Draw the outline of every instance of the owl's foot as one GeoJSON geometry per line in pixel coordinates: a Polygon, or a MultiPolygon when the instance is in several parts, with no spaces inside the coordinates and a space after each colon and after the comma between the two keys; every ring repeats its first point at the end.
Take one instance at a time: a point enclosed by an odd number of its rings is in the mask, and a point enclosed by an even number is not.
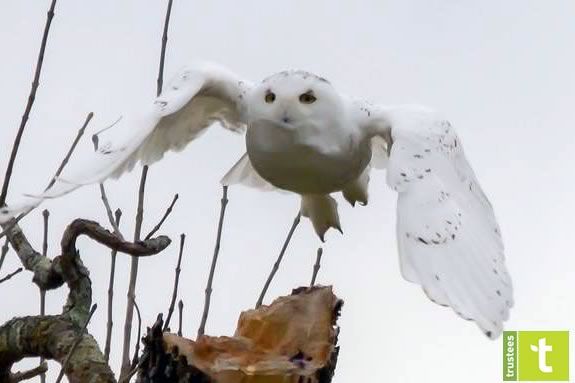
{"type": "Polygon", "coordinates": [[[337,203],[330,195],[309,194],[307,195],[302,195],[301,206],[301,215],[310,219],[313,225],[315,231],[323,243],[325,234],[329,228],[334,228],[343,234],[340,223],[337,208],[337,203]]]}
{"type": "Polygon", "coordinates": [[[359,177],[353,181],[349,183],[342,189],[342,193],[345,199],[354,207],[357,201],[363,206],[367,205],[368,199],[368,190],[369,178],[370,166],[368,165],[359,177]]]}

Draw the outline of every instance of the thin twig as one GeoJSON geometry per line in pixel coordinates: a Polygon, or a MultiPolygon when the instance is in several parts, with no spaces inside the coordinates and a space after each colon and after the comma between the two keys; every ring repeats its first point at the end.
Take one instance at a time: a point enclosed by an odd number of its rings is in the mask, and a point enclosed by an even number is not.
{"type": "MultiPolygon", "coordinates": [[[[128,300],[124,325],[124,336],[122,352],[122,364],[120,376],[125,376],[130,370],[130,362],[129,358],[131,339],[131,333],[134,307],[136,282],[137,282],[139,259],[134,256],[131,261],[129,285],[127,295],[128,300]]],[[[142,170],[138,196],[138,204],[134,236],[134,243],[140,240],[143,217],[143,207],[145,192],[145,187],[148,170],[148,166],[144,166],[142,170]]]]}
{"type": "Polygon", "coordinates": [[[197,335],[198,338],[205,333],[205,327],[209,312],[211,297],[213,280],[221,242],[221,238],[225,213],[228,202],[227,194],[228,186],[223,186],[223,192],[221,200],[221,205],[220,214],[217,232],[217,236],[207,285],[205,291],[205,299],[203,312],[200,326],[199,327],[197,335]]]}
{"type": "MultiPolygon", "coordinates": [[[[113,327],[113,298],[114,292],[113,292],[115,277],[115,273],[117,254],[117,250],[111,250],[111,260],[108,291],[107,322],[106,336],[104,354],[105,360],[109,362],[109,358],[111,349],[111,339],[113,327]]],[[[113,229],[114,233],[123,239],[124,238],[119,228],[120,219],[121,219],[122,212],[119,208],[113,214],[103,182],[99,186],[102,202],[103,202],[108,219],[113,229]]]]}
{"type": "Polygon", "coordinates": [[[266,293],[277,271],[285,253],[290,241],[293,234],[300,221],[301,214],[298,212],[289,231],[278,257],[272,268],[258,299],[256,304],[256,308],[259,308],[261,306],[266,293]]]}
{"type": "MultiPolygon", "coordinates": [[[[117,250],[112,250],[111,255],[111,261],[109,281],[108,291],[107,324],[105,345],[104,354],[106,361],[109,361],[109,357],[111,348],[111,341],[113,325],[113,297],[114,293],[113,291],[114,287],[117,250]]],[[[115,213],[115,218],[113,221],[116,227],[119,227],[120,222],[122,213],[121,209],[117,209],[115,213]]]]}
{"type": "Polygon", "coordinates": [[[23,269],[22,267],[18,268],[18,269],[2,278],[0,278],[0,284],[7,281],[24,270],[23,269]]]}
{"type": "Polygon", "coordinates": [[[123,376],[120,377],[118,383],[125,383],[129,382],[134,375],[138,372],[138,369],[144,365],[146,360],[145,358],[147,355],[145,352],[142,358],[139,362],[138,362],[136,366],[130,369],[130,371],[123,376]]]}
{"type": "Polygon", "coordinates": [[[79,130],[72,144],[52,179],[51,180],[45,190],[46,191],[52,187],[58,178],[69,161],[77,145],[85,132],[86,128],[90,121],[93,117],[93,112],[89,112],[82,126],[79,130]]]}
{"type": "Polygon", "coordinates": [[[161,95],[163,84],[163,77],[165,60],[165,56],[167,44],[169,23],[171,14],[172,5],[173,1],[169,0],[168,3],[165,19],[162,39],[160,59],[158,75],[157,82],[157,96],[161,95]]]}
{"type": "MultiPolygon", "coordinates": [[[[140,368],[144,366],[148,361],[149,355],[149,351],[145,349],[142,356],[139,360],[137,364],[131,368],[131,369],[127,374],[122,377],[120,377],[118,383],[126,383],[130,381],[133,376],[137,373],[140,368]]],[[[162,324],[162,320],[163,314],[159,313],[157,317],[156,321],[153,326],[152,329],[148,328],[148,332],[160,327],[162,324]]]]}
{"type": "MultiPolygon", "coordinates": [[[[122,364],[120,376],[120,380],[130,373],[129,348],[130,348],[131,328],[134,306],[132,302],[135,300],[135,287],[137,279],[138,265],[138,259],[132,257],[130,273],[130,279],[128,291],[128,300],[125,320],[124,325],[124,340],[122,356],[122,364]]],[[[162,39],[159,69],[157,83],[157,96],[161,94],[163,82],[163,75],[165,60],[165,56],[168,37],[168,31],[172,4],[172,0],[169,0],[164,23],[164,30],[162,39]]],[[[148,166],[144,166],[142,170],[138,203],[138,210],[136,220],[135,241],[140,239],[143,210],[143,193],[148,170],[148,166]]]]}
{"type": "MultiPolygon", "coordinates": [[[[76,137],[69,150],[60,164],[57,170],[51,180],[48,184],[44,191],[49,190],[54,184],[57,179],[60,175],[67,164],[77,145],[77,144],[83,135],[86,128],[94,113],[89,113],[82,127],[78,132],[76,137]]],[[[16,218],[12,220],[4,227],[4,231],[0,232],[0,238],[2,238],[25,217],[35,208],[33,207],[20,214],[16,218]]]]}
{"type": "Polygon", "coordinates": [[[48,227],[50,212],[46,209],[42,212],[43,218],[43,241],[42,254],[45,258],[47,256],[48,244],[48,227]]]}
{"type": "Polygon", "coordinates": [[[29,380],[39,375],[44,376],[48,369],[48,364],[44,361],[40,363],[40,365],[32,369],[25,371],[21,372],[17,372],[11,375],[9,381],[11,383],[17,383],[22,381],[29,380]]]}
{"type": "MultiPolygon", "coordinates": [[[[122,234],[119,229],[117,221],[114,217],[114,213],[112,213],[112,209],[109,203],[109,202],[105,188],[103,183],[100,183],[99,185],[101,197],[103,203],[106,211],[109,222],[111,225],[113,229],[114,233],[122,238],[124,238],[122,234]]],[[[116,211],[116,214],[118,214],[118,211],[116,211]]],[[[119,213],[121,216],[121,211],[119,213]]]]}
{"type": "Polygon", "coordinates": [[[147,178],[148,170],[148,166],[144,166],[142,172],[140,182],[138,197],[138,204],[137,209],[135,229],[134,236],[134,241],[140,240],[141,236],[141,232],[143,220],[144,207],[145,187],[147,178]]]}
{"type": "Polygon", "coordinates": [[[58,376],[55,383],[60,383],[64,375],[65,370],[72,356],[82,339],[88,325],[93,315],[97,308],[97,304],[94,304],[91,309],[88,317],[85,323],[82,328],[79,332],[75,341],[70,349],[62,366],[58,376]]]}
{"type": "Polygon", "coordinates": [[[183,307],[184,305],[182,300],[180,299],[178,303],[179,317],[178,335],[179,336],[181,337],[182,335],[182,331],[183,313],[183,307]]]}
{"type": "Polygon", "coordinates": [[[138,321],[138,333],[136,341],[134,354],[132,360],[132,368],[136,367],[138,363],[138,358],[139,350],[141,335],[141,325],[142,327],[141,313],[136,301],[134,299],[134,306],[136,310],[138,321]]]}
{"type": "Polygon", "coordinates": [[[99,147],[99,135],[105,131],[106,131],[113,127],[119,122],[122,120],[123,116],[120,116],[117,120],[110,125],[98,131],[92,135],[91,139],[94,147],[94,151],[97,151],[99,147]]]}
{"type": "Polygon", "coordinates": [[[181,263],[184,245],[186,236],[185,234],[181,234],[180,241],[180,246],[177,264],[175,271],[175,276],[173,289],[172,296],[168,312],[164,326],[163,331],[165,331],[169,328],[169,324],[175,307],[175,303],[177,296],[179,280],[181,269],[181,263]]]}
{"type": "MultiPolygon", "coordinates": [[[[47,256],[48,246],[48,233],[49,217],[50,213],[46,208],[42,213],[43,217],[43,239],[42,254],[45,258],[47,256]]],[[[46,290],[40,287],[39,289],[40,295],[40,315],[43,316],[45,315],[45,308],[46,290]]],[[[40,374],[41,383],[46,383],[46,376],[45,371],[40,374]]],[[[40,362],[40,366],[45,363],[45,359],[41,356],[40,362]]]]}
{"type": "Polygon", "coordinates": [[[40,50],[38,55],[34,77],[27,103],[18,131],[13,144],[11,153],[0,194],[0,206],[4,206],[6,199],[15,161],[23,134],[26,125],[33,105],[35,100],[37,90],[39,86],[39,81],[41,73],[46,46],[50,28],[54,14],[56,0],[52,0],[51,5],[47,14],[47,18],[43,34],[40,50]]]}
{"type": "Polygon", "coordinates": [[[320,246],[317,251],[316,261],[313,268],[313,272],[311,281],[310,286],[314,286],[315,284],[317,275],[320,268],[320,265],[323,252],[323,250],[320,246]]]}
{"type": "Polygon", "coordinates": [[[157,225],[146,235],[145,239],[148,239],[152,237],[161,227],[165,221],[171,213],[175,204],[179,197],[179,195],[175,194],[171,203],[167,209],[163,216],[157,225]]]}
{"type": "Polygon", "coordinates": [[[0,271],[1,269],[3,264],[6,256],[9,251],[9,242],[8,238],[6,238],[4,244],[1,249],[0,252],[0,271]]]}

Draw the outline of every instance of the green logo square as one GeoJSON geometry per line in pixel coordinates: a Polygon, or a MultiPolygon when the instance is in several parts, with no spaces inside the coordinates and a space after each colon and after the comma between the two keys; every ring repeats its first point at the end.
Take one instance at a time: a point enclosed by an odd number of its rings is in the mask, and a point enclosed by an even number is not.
{"type": "Polygon", "coordinates": [[[503,338],[503,381],[569,381],[569,331],[505,331],[503,338]]]}

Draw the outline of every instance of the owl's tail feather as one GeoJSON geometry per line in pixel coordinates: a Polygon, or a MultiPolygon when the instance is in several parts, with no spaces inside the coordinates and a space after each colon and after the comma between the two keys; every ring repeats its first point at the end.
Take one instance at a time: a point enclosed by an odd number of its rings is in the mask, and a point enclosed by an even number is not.
{"type": "Polygon", "coordinates": [[[308,194],[306,195],[302,195],[300,212],[303,217],[308,217],[311,221],[315,231],[322,241],[323,243],[325,234],[331,226],[342,233],[337,208],[337,203],[330,195],[308,194]]]}

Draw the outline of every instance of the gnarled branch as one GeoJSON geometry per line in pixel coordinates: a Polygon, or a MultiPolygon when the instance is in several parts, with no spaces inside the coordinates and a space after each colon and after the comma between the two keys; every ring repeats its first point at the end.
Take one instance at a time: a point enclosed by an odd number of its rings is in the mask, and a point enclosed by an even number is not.
{"type": "Polygon", "coordinates": [[[96,222],[87,220],[77,219],[68,226],[61,241],[62,254],[52,260],[34,250],[17,224],[10,229],[7,237],[26,269],[34,272],[34,280],[43,282],[38,284],[44,286],[61,285],[64,281],[70,289],[62,314],[53,316],[35,316],[15,318],[0,327],[0,383],[8,383],[13,375],[10,371],[13,364],[26,357],[43,357],[47,359],[55,360],[64,365],[64,372],[70,382],[115,382],[114,376],[96,341],[90,334],[82,332],[78,339],[78,331],[88,318],[92,301],[92,289],[88,271],[83,265],[75,246],[78,236],[85,235],[114,250],[137,256],[144,256],[156,254],[166,248],[171,242],[169,238],[164,236],[136,243],[127,242],[105,229],[96,222]],[[67,356],[73,347],[77,347],[67,360],[67,356]]]}
{"type": "Polygon", "coordinates": [[[25,269],[34,273],[33,282],[39,287],[46,290],[50,290],[60,287],[64,282],[60,274],[55,271],[52,266],[52,261],[34,249],[21,229],[19,225],[9,222],[1,226],[6,230],[7,239],[16,253],[25,269]]]}
{"type": "Polygon", "coordinates": [[[157,254],[166,248],[172,241],[166,236],[161,236],[143,241],[133,242],[128,242],[104,228],[98,222],[82,219],[76,219],[69,225],[65,231],[61,242],[62,252],[64,254],[74,251],[77,238],[83,234],[98,242],[114,250],[134,256],[148,256],[157,254]]]}
{"type": "MultiPolygon", "coordinates": [[[[0,326],[0,383],[9,383],[11,378],[10,368],[15,363],[26,357],[39,356],[56,361],[63,364],[76,339],[80,327],[63,314],[55,316],[36,316],[15,318],[0,326]]],[[[70,383],[90,382],[101,383],[115,383],[114,375],[104,358],[95,339],[89,333],[83,333],[77,348],[70,358],[65,372],[70,383]]]]}

